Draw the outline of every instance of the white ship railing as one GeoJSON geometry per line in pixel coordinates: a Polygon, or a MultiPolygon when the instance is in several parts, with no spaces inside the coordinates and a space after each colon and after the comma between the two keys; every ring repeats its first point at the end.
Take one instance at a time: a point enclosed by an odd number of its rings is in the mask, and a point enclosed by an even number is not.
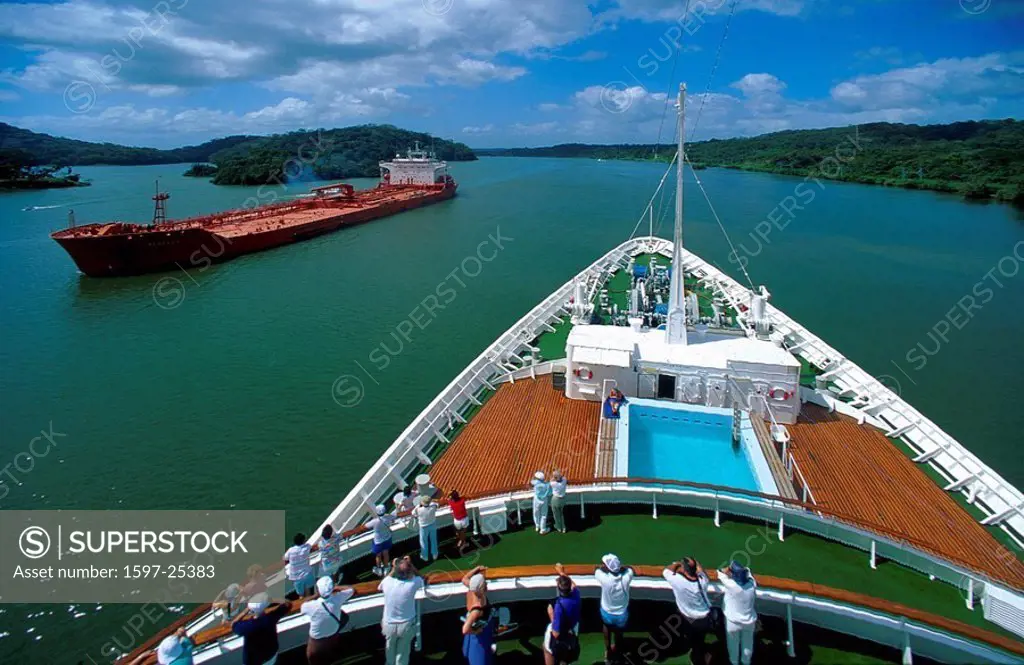
{"type": "MultiPolygon", "coordinates": [[[[985,526],[998,526],[1019,546],[1024,548],[1024,494],[937,425],[872,376],[769,302],[767,312],[774,329],[773,335],[789,350],[825,372],[823,376],[838,387],[841,395],[847,396],[860,419],[884,431],[888,437],[902,439],[916,454],[914,462],[927,463],[947,480],[944,490],[959,492],[986,517],[980,520],[985,526]]],[[[727,275],[684,248],[683,257],[686,271],[695,273],[724,297],[736,309],[749,306],[751,292],[727,275]]],[[[660,239],[659,252],[671,258],[671,242],[660,239]]],[[[823,394],[825,402],[834,408],[837,402],[831,395],[823,394]]]]}
{"type": "MultiPolygon", "coordinates": [[[[796,591],[794,581],[761,578],[757,590],[756,610],[759,614],[785,618],[788,654],[794,657],[799,638],[794,629],[794,623],[804,623],[901,650],[904,662],[911,662],[914,656],[945,662],[998,663],[1004,664],[1023,663],[1024,658],[986,642],[928,623],[926,614],[908,613],[922,620],[907,618],[886,603],[871,599],[872,607],[837,600],[828,596],[796,591]]],[[[488,580],[488,598],[492,605],[505,608],[512,623],[525,608],[505,605],[548,599],[555,593],[556,575],[542,573],[539,566],[522,569],[495,570],[495,579],[488,580]]],[[[466,589],[455,576],[434,576],[428,586],[417,594],[417,617],[464,609],[466,589]]],[[[343,607],[350,618],[347,632],[377,626],[381,621],[384,603],[383,594],[359,595],[343,607]]],[[[669,583],[645,566],[631,584],[631,600],[673,603],[673,593],[669,583]]],[[[207,646],[202,646],[194,655],[194,662],[230,665],[241,662],[242,640],[234,635],[207,646]]],[[[278,623],[278,639],[281,652],[302,647],[306,644],[309,627],[308,616],[293,614],[278,623]]],[[[584,598],[592,600],[600,597],[601,587],[595,576],[580,571],[581,566],[572,566],[569,572],[584,598]]],[[[667,637],[680,634],[681,619],[675,614],[661,627],[667,637]]],[[[712,582],[707,586],[713,602],[719,602],[723,591],[720,583],[712,582]]],[[[417,648],[423,643],[420,623],[415,637],[417,648]]],[[[452,629],[457,630],[458,622],[453,620],[452,629]]],[[[583,625],[585,631],[594,627],[583,625]]]]}
{"type": "MultiPolygon", "coordinates": [[[[754,492],[675,481],[622,478],[569,485],[567,504],[578,506],[583,517],[589,505],[622,505],[643,506],[655,520],[666,507],[704,512],[709,520],[709,528],[720,526],[724,517],[730,516],[766,525],[764,537],[767,544],[784,543],[786,532],[799,531],[866,552],[865,564],[874,570],[881,559],[903,566],[956,587],[963,595],[966,607],[972,610],[988,589],[993,588],[1014,597],[1020,597],[1019,591],[974,568],[969,562],[958,563],[898,537],[829,513],[818,506],[799,504],[754,492]]],[[[476,547],[489,549],[492,535],[507,530],[510,523],[524,524],[524,514],[531,510],[533,494],[531,490],[496,490],[467,500],[476,547]]],[[[343,565],[371,556],[372,532],[361,529],[347,535],[340,548],[343,565]]],[[[392,529],[392,542],[400,543],[418,538],[418,529],[403,517],[392,529]]],[[[208,612],[187,625],[189,633],[193,634],[215,626],[219,620],[208,612]]],[[[453,526],[451,511],[445,505],[437,513],[437,527],[443,529],[453,526]]],[[[267,580],[268,586],[284,583],[284,571],[278,571],[267,580]]],[[[1010,627],[1020,622],[1020,617],[1008,615],[999,625],[1010,627]]],[[[319,564],[319,553],[314,553],[312,563],[319,564]]]]}

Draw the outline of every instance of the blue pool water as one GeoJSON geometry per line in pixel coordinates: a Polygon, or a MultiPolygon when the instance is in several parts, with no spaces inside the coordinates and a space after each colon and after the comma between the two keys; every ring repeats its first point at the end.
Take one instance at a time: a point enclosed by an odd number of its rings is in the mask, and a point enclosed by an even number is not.
{"type": "Polygon", "coordinates": [[[731,437],[731,415],[678,409],[643,406],[634,403],[629,408],[628,474],[632,477],[659,478],[690,481],[758,491],[762,491],[744,443],[734,447],[731,437]]]}

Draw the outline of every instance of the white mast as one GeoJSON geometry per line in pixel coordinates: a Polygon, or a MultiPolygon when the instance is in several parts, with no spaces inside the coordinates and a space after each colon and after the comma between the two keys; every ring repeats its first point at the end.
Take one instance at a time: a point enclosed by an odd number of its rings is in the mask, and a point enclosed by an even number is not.
{"type": "Polygon", "coordinates": [[[675,212],[674,245],[666,337],[669,344],[686,345],[685,279],[682,256],[683,186],[683,168],[685,157],[684,149],[685,137],[685,84],[680,84],[678,96],[678,132],[675,212]]]}

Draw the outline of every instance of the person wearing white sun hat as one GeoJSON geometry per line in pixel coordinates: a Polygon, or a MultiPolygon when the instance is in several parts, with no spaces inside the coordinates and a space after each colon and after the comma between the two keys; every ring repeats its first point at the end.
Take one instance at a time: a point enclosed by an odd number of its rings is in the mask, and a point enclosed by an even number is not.
{"type": "Polygon", "coordinates": [[[623,632],[628,622],[628,609],[630,593],[630,586],[634,576],[633,568],[623,566],[615,554],[610,553],[602,556],[602,564],[595,572],[595,577],[601,586],[600,616],[602,620],[605,645],[605,662],[611,661],[613,654],[622,646],[623,632]]]}
{"type": "Polygon", "coordinates": [[[537,471],[531,483],[534,491],[533,508],[533,518],[535,526],[535,530],[543,535],[548,533],[547,521],[549,509],[551,493],[551,485],[546,481],[546,477],[543,471],[537,471]]]}
{"type": "Polygon", "coordinates": [[[430,562],[438,557],[438,545],[436,519],[436,513],[439,506],[428,495],[420,495],[419,500],[419,505],[413,509],[413,514],[419,526],[420,557],[425,562],[430,562]]]}
{"type": "Polygon", "coordinates": [[[328,665],[340,658],[343,646],[342,633],[349,621],[349,617],[342,606],[355,595],[355,590],[351,587],[335,586],[330,576],[322,576],[317,581],[316,586],[318,597],[302,604],[301,613],[309,618],[309,637],[307,643],[306,659],[310,665],[328,665]]]}
{"type": "Polygon", "coordinates": [[[162,640],[157,649],[157,661],[159,665],[192,665],[193,662],[192,653],[194,646],[192,642],[186,635],[184,628],[180,628],[176,633],[167,637],[162,640]]]}
{"type": "Polygon", "coordinates": [[[279,648],[277,626],[278,622],[290,613],[290,604],[286,602],[272,604],[267,593],[259,593],[249,599],[248,611],[236,619],[232,624],[232,633],[243,637],[242,656],[241,660],[243,665],[275,665],[279,648]]]}

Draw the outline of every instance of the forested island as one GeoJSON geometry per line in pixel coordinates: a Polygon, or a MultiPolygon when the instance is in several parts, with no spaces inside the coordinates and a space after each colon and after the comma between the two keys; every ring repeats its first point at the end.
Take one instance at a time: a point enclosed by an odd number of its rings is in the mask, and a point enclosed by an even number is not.
{"type": "Polygon", "coordinates": [[[214,184],[255,185],[274,182],[281,177],[330,180],[337,180],[354,177],[377,177],[379,173],[378,163],[405,151],[417,142],[425,149],[434,151],[439,158],[451,161],[468,161],[477,159],[476,154],[465,144],[436,138],[428,134],[408,131],[389,125],[365,125],[338,129],[294,132],[255,139],[217,152],[208,160],[216,165],[217,171],[213,179],[214,184]]]}
{"type": "Polygon", "coordinates": [[[63,164],[41,164],[29,154],[21,150],[0,147],[0,190],[19,189],[42,189],[86,186],[90,183],[81,180],[78,174],[73,173],[72,168],[63,164]]]}
{"type": "Polygon", "coordinates": [[[187,170],[182,174],[187,177],[194,177],[209,178],[215,176],[217,172],[217,168],[214,164],[200,163],[195,163],[187,170]]]}
{"type": "Polygon", "coordinates": [[[54,174],[72,165],[139,165],[193,163],[185,175],[212,178],[215,185],[260,185],[298,179],[342,179],[356,177],[374,177],[378,175],[378,162],[392,157],[419,142],[423,148],[434,150],[440,158],[452,161],[476,160],[474,152],[467,145],[387,125],[365,125],[334,129],[305,130],[264,137],[237,135],[213,140],[197,145],[166,150],[125,146],[109,143],[94,143],[52,136],[0,123],[0,154],[7,177],[0,173],[0,179],[12,188],[36,186],[72,186],[54,174]],[[38,174],[48,169],[52,171],[45,179],[38,174]]]}
{"type": "MultiPolygon", "coordinates": [[[[717,167],[899,187],[957,193],[969,199],[1006,201],[1024,205],[1024,122],[1013,120],[963,122],[925,126],[885,123],[815,130],[791,130],[753,137],[703,141],[687,144],[687,157],[696,168],[717,167]]],[[[544,148],[477,149],[479,155],[489,155],[670,161],[674,153],[673,145],[627,144],[611,145],[563,144],[544,148]]]]}

